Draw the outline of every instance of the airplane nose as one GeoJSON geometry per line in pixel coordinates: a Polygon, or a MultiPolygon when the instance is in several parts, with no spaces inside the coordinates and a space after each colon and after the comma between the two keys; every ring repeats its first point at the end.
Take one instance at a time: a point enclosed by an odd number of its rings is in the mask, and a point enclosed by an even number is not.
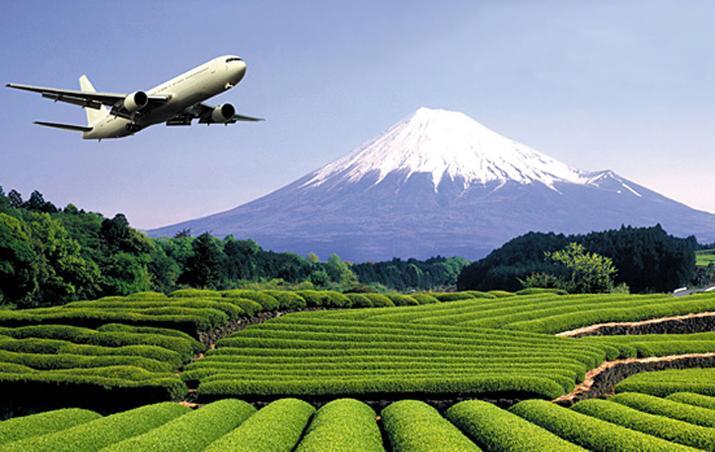
{"type": "Polygon", "coordinates": [[[233,66],[234,64],[233,71],[234,73],[236,78],[236,82],[240,81],[244,76],[246,71],[247,67],[246,63],[243,61],[237,61],[233,62],[233,66]]]}

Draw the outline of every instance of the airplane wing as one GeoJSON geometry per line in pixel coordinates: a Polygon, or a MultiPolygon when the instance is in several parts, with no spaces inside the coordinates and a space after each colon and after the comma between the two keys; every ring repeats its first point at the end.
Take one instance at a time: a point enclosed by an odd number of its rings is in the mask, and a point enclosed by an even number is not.
{"type": "MultiPolygon", "coordinates": [[[[8,83],[7,87],[38,93],[44,97],[55,101],[59,101],[94,109],[100,109],[102,105],[111,107],[111,113],[117,116],[130,118],[131,114],[124,109],[123,102],[128,94],[74,90],[60,89],[45,87],[8,83]]],[[[143,110],[151,109],[154,106],[160,105],[169,100],[169,97],[164,95],[149,95],[148,98],[148,104],[143,110]]]]}
{"type": "Polygon", "coordinates": [[[182,112],[166,122],[167,125],[191,125],[191,121],[198,118],[198,122],[204,124],[214,124],[218,123],[223,124],[232,124],[241,121],[247,121],[251,122],[264,121],[264,119],[245,115],[235,114],[227,121],[221,122],[217,122],[212,119],[212,113],[216,107],[213,107],[203,103],[198,103],[189,107],[182,112]]]}

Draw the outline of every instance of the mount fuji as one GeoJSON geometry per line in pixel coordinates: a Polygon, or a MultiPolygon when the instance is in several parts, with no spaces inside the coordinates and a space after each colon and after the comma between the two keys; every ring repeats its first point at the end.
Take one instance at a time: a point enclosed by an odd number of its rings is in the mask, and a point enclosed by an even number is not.
{"type": "Polygon", "coordinates": [[[494,132],[460,112],[421,108],[376,138],[342,158],[319,169],[274,192],[228,211],[150,231],[151,236],[167,236],[187,228],[194,234],[209,232],[218,236],[232,234],[238,238],[252,238],[267,249],[305,254],[312,251],[324,257],[334,252],[346,259],[359,262],[405,257],[424,258],[440,254],[479,258],[508,240],[529,231],[580,233],[619,227],[623,225],[651,226],[659,222],[669,233],[679,236],[695,235],[700,241],[715,242],[715,215],[693,209],[619,176],[610,170],[591,172],[572,168],[538,151],[494,132]]]}

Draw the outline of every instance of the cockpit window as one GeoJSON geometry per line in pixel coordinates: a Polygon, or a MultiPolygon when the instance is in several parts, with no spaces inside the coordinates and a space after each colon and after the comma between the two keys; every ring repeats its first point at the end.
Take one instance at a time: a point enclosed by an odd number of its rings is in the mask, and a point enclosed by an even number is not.
{"type": "Polygon", "coordinates": [[[230,57],[232,58],[227,58],[225,62],[227,63],[233,61],[242,61],[242,59],[238,57],[230,57]]]}

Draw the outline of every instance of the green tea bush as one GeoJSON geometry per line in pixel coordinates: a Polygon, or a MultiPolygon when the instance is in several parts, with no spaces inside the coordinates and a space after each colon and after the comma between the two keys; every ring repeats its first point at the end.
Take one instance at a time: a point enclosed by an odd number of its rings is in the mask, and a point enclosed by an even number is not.
{"type": "Polygon", "coordinates": [[[516,292],[516,295],[524,295],[545,294],[566,295],[568,294],[565,290],[552,288],[526,288],[516,292]]]}
{"type": "Polygon", "coordinates": [[[649,434],[670,441],[706,450],[715,450],[715,430],[681,421],[640,411],[630,407],[605,400],[591,399],[576,403],[572,409],[581,413],[637,431],[649,434]]]}
{"type": "Polygon", "coordinates": [[[715,368],[692,368],[694,369],[672,370],[667,370],[639,373],[627,378],[616,385],[616,392],[638,392],[663,397],[678,392],[693,392],[705,395],[715,396],[715,368]]]}
{"type": "Polygon", "coordinates": [[[101,415],[89,410],[74,408],[63,409],[45,412],[11,419],[0,422],[0,444],[4,444],[10,442],[63,430],[97,419],[101,418],[101,415]]]}
{"type": "Polygon", "coordinates": [[[435,292],[428,293],[440,302],[447,302],[464,300],[468,300],[477,298],[470,293],[466,292],[447,292],[443,293],[435,292]]]}
{"type": "Polygon", "coordinates": [[[306,302],[308,307],[340,308],[349,308],[351,305],[350,299],[341,293],[329,291],[302,290],[297,292],[306,302]]]}
{"type": "Polygon", "coordinates": [[[140,435],[169,421],[187,413],[190,409],[172,402],[165,402],[135,409],[108,416],[77,425],[68,429],[7,443],[0,446],[0,451],[5,452],[38,452],[42,451],[55,452],[97,451],[104,447],[134,436],[140,435]]]}
{"type": "Polygon", "coordinates": [[[253,300],[245,298],[227,298],[230,303],[234,304],[242,309],[246,316],[250,317],[254,316],[260,312],[264,311],[264,307],[259,303],[253,300]]]}
{"type": "Polygon", "coordinates": [[[24,365],[35,369],[44,370],[82,368],[105,367],[118,365],[139,367],[154,372],[169,372],[174,368],[171,364],[151,359],[135,356],[123,356],[119,355],[115,356],[111,355],[107,356],[87,356],[72,354],[53,354],[19,353],[2,350],[0,350],[0,362],[13,363],[24,365]]]}
{"type": "Polygon", "coordinates": [[[161,451],[170,452],[177,452],[182,451],[189,452],[202,450],[217,439],[235,428],[257,411],[253,406],[243,401],[232,399],[225,399],[204,406],[196,410],[172,420],[143,434],[121,441],[103,449],[102,452],[117,452],[132,451],[141,452],[148,451],[157,452],[161,451]]]}
{"type": "Polygon", "coordinates": [[[307,307],[307,303],[301,296],[296,293],[292,291],[270,290],[266,290],[265,293],[269,294],[278,300],[280,310],[298,310],[303,309],[307,307]]]}
{"type": "Polygon", "coordinates": [[[400,294],[396,293],[389,293],[385,295],[391,300],[395,306],[415,306],[420,304],[414,297],[407,295],[400,294]]]}
{"type": "Polygon", "coordinates": [[[715,397],[699,394],[688,392],[677,392],[667,396],[666,399],[694,406],[715,410],[715,397]]]}
{"type": "Polygon", "coordinates": [[[221,293],[217,291],[206,289],[198,289],[188,288],[186,289],[181,289],[171,292],[168,296],[175,298],[199,298],[210,297],[217,298],[221,296],[221,293]]]}
{"type": "Polygon", "coordinates": [[[568,409],[547,401],[539,400],[526,400],[511,407],[510,411],[525,419],[546,429],[566,440],[593,451],[611,452],[617,450],[632,450],[665,451],[692,450],[686,447],[614,424],[568,409]]]}
{"type": "Polygon", "coordinates": [[[445,417],[464,432],[468,434],[476,443],[487,450],[522,451],[527,452],[536,450],[547,451],[583,451],[584,449],[561,438],[548,431],[509,412],[487,402],[475,400],[470,400],[455,404],[445,412],[445,417]]]}
{"type": "Polygon", "coordinates": [[[381,413],[383,425],[389,439],[392,450],[416,452],[427,451],[452,451],[456,452],[477,451],[481,450],[457,428],[441,416],[437,410],[423,402],[412,400],[403,400],[395,402],[383,409],[381,413]]]}
{"type": "Polygon", "coordinates": [[[644,394],[634,393],[621,393],[610,398],[609,401],[628,406],[637,410],[660,416],[664,416],[672,419],[676,419],[705,427],[715,427],[715,410],[700,407],[644,394]]]}
{"type": "Polygon", "coordinates": [[[369,299],[373,307],[395,307],[394,302],[388,297],[384,295],[376,293],[365,293],[364,296],[369,299]]]}
{"type": "Polygon", "coordinates": [[[236,452],[275,451],[288,451],[293,450],[310,418],[314,414],[315,410],[311,405],[303,401],[295,399],[281,399],[270,403],[249,418],[237,428],[210,444],[204,451],[209,452],[223,452],[228,450],[236,452]]]}
{"type": "Polygon", "coordinates": [[[350,300],[350,306],[354,308],[361,308],[372,307],[372,303],[369,298],[368,298],[363,294],[349,293],[344,295],[350,300]]]}
{"type": "Polygon", "coordinates": [[[265,292],[245,289],[237,289],[235,290],[222,291],[222,296],[230,298],[243,298],[252,300],[260,304],[264,310],[273,311],[277,310],[279,307],[279,303],[277,299],[265,292]]]}
{"type": "Polygon", "coordinates": [[[438,299],[428,294],[422,293],[415,293],[410,295],[413,298],[421,305],[439,303],[438,299]]]}
{"type": "Polygon", "coordinates": [[[512,292],[501,290],[492,290],[488,292],[488,293],[495,296],[497,298],[502,298],[511,297],[516,295],[517,294],[512,292]]]}
{"type": "Polygon", "coordinates": [[[295,450],[299,452],[314,452],[347,451],[352,450],[364,452],[379,452],[384,451],[380,430],[376,421],[376,415],[373,409],[364,403],[353,399],[336,399],[321,407],[313,418],[301,441],[295,450]]]}

